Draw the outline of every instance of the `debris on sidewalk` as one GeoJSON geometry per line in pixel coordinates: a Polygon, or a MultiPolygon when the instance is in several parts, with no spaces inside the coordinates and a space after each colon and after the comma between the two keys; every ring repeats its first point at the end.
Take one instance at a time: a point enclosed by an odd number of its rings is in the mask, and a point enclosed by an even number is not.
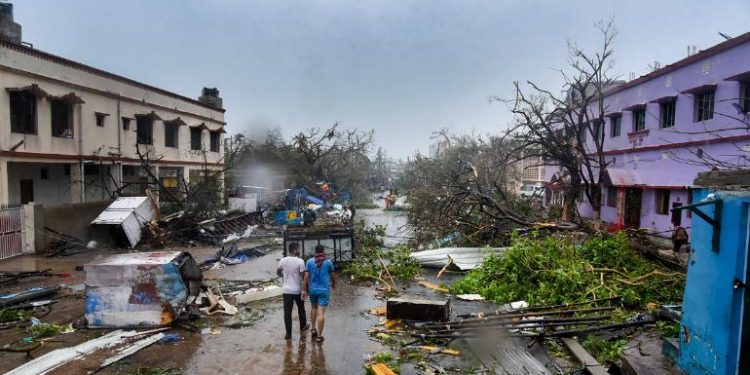
{"type": "Polygon", "coordinates": [[[64,365],[64,364],[81,359],[99,350],[116,347],[136,338],[156,331],[149,331],[143,332],[115,330],[105,335],[85,342],[73,347],[58,349],[45,354],[22,365],[6,373],[6,375],[28,375],[45,374],[64,365]]]}
{"type": "Polygon", "coordinates": [[[276,285],[270,285],[268,286],[251,288],[241,292],[240,291],[229,293],[230,296],[234,296],[237,304],[242,304],[280,296],[283,294],[282,288],[276,285]]]}
{"type": "Polygon", "coordinates": [[[381,316],[382,315],[386,315],[386,306],[380,306],[375,308],[374,308],[369,311],[370,314],[375,315],[381,316]]]}
{"type": "Polygon", "coordinates": [[[476,247],[472,248],[466,247],[451,247],[449,248],[443,248],[414,252],[410,255],[415,258],[423,267],[436,268],[442,269],[449,265],[461,271],[465,271],[474,269],[478,267],[483,263],[485,256],[489,254],[501,255],[507,248],[476,247]]]}
{"type": "Polygon", "coordinates": [[[459,294],[455,297],[461,300],[470,301],[482,301],[485,299],[479,294],[459,294]]]}
{"type": "Polygon", "coordinates": [[[441,286],[424,280],[422,280],[418,282],[418,284],[429,289],[430,289],[445,293],[449,292],[450,291],[446,288],[441,286]]]}
{"type": "Polygon", "coordinates": [[[370,370],[376,375],[396,375],[396,373],[387,365],[383,363],[377,363],[370,366],[370,370]]]}
{"type": "Polygon", "coordinates": [[[135,326],[144,327],[170,325],[185,309],[188,296],[198,296],[202,275],[191,254],[172,250],[171,252],[150,252],[119,254],[89,263],[84,266],[86,273],[86,293],[85,316],[89,327],[122,327],[135,326]]]}
{"type": "Polygon", "coordinates": [[[240,250],[236,244],[230,244],[232,245],[223,246],[213,257],[208,259],[200,264],[201,271],[216,268],[225,265],[231,265],[243,263],[249,260],[266,255],[266,252],[262,250],[262,247],[254,247],[242,249],[240,250]]]}
{"type": "Polygon", "coordinates": [[[148,222],[157,218],[157,205],[148,197],[120,197],[111,204],[91,222],[91,226],[96,231],[100,231],[100,236],[106,238],[113,238],[116,244],[124,245],[133,248],[141,241],[143,228],[148,222]]]}
{"type": "Polygon", "coordinates": [[[431,354],[444,354],[456,356],[458,356],[462,353],[459,350],[439,347],[437,346],[427,345],[423,345],[419,348],[430,353],[431,354]]]}
{"type": "Polygon", "coordinates": [[[52,273],[50,268],[45,270],[37,271],[0,271],[0,287],[15,283],[21,280],[29,278],[42,277],[57,277],[66,278],[72,275],[68,273],[52,273]]]}
{"type": "Polygon", "coordinates": [[[218,295],[214,294],[210,287],[205,291],[205,296],[208,301],[208,306],[200,309],[200,311],[207,315],[223,314],[226,315],[233,315],[237,314],[238,310],[234,305],[232,305],[226,301],[220,291],[218,295]]]}
{"type": "Polygon", "coordinates": [[[46,288],[38,287],[32,288],[22,292],[8,294],[0,296],[0,308],[3,308],[20,304],[26,302],[40,299],[57,293],[61,290],[60,286],[46,288]]]}
{"type": "Polygon", "coordinates": [[[387,301],[387,315],[388,319],[399,319],[429,321],[446,321],[450,319],[451,310],[450,309],[450,299],[442,300],[431,300],[412,298],[389,298],[387,301]]]}

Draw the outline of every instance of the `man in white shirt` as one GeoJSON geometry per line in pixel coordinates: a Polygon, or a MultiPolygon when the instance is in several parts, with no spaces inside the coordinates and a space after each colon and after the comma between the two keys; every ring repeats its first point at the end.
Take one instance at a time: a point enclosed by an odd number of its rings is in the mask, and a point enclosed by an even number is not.
{"type": "Polygon", "coordinates": [[[277,275],[282,277],[283,308],[284,312],[284,320],[286,332],[285,339],[290,341],[292,330],[292,309],[295,302],[297,305],[301,333],[310,328],[308,327],[304,303],[301,297],[302,289],[302,280],[306,268],[305,263],[299,256],[299,245],[296,243],[291,243],[288,248],[288,255],[280,260],[277,270],[277,275]]]}

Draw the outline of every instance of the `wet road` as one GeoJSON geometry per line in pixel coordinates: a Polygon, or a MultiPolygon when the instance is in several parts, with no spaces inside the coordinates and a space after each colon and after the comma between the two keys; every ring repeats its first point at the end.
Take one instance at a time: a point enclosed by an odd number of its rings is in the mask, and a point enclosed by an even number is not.
{"type": "MultiPolygon", "coordinates": [[[[123,374],[141,366],[183,369],[185,374],[362,374],[364,355],[386,350],[381,344],[370,339],[366,331],[378,323],[378,318],[367,313],[371,309],[386,303],[375,298],[375,288],[352,284],[340,277],[337,287],[332,293],[330,306],[326,315],[325,342],[321,344],[313,343],[308,336],[300,340],[296,310],[293,315],[294,323],[294,338],[290,341],[284,340],[282,302],[278,299],[238,306],[242,314],[262,316],[254,324],[240,328],[226,328],[235,318],[217,317],[203,318],[199,321],[210,333],[192,333],[182,330],[168,331],[180,333],[182,340],[175,344],[155,344],[99,372],[101,374],[123,374]]],[[[221,280],[244,281],[274,279],[277,262],[282,256],[280,244],[275,249],[265,256],[240,264],[206,272],[204,277],[212,283],[221,280]]],[[[83,282],[84,273],[72,271],[76,265],[84,264],[102,253],[60,258],[20,257],[2,262],[5,269],[29,270],[51,268],[56,272],[71,272],[74,276],[63,281],[70,284],[83,282]]],[[[358,210],[358,217],[369,224],[387,225],[389,244],[395,244],[404,233],[401,228],[406,221],[405,215],[377,210],[358,210]]],[[[48,320],[61,323],[78,319],[83,316],[83,299],[69,299],[65,316],[58,319],[54,312],[48,320]]],[[[67,338],[63,346],[71,346],[89,339],[100,331],[80,331],[67,338]]],[[[23,363],[23,355],[15,353],[0,354],[7,370],[23,363]]],[[[216,248],[186,248],[199,262],[216,252],[216,248]]],[[[61,346],[55,345],[34,353],[38,355],[61,346]]],[[[62,280],[47,279],[44,284],[59,284],[62,280]]],[[[309,315],[309,301],[306,305],[309,315]]]]}

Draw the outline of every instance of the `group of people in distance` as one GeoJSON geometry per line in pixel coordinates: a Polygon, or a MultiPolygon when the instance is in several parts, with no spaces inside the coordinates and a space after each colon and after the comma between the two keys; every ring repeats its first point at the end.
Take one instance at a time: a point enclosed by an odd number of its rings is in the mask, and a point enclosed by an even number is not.
{"type": "MultiPolygon", "coordinates": [[[[335,288],[335,269],[332,262],[325,253],[325,248],[321,245],[316,245],[314,257],[305,262],[300,256],[299,244],[291,243],[288,247],[287,256],[281,259],[278,264],[277,273],[282,279],[282,286],[285,332],[285,339],[289,341],[292,337],[292,311],[295,303],[297,307],[301,333],[311,329],[311,335],[313,340],[319,343],[324,342],[323,329],[324,331],[326,309],[329,305],[331,291],[335,288]],[[310,321],[308,323],[304,302],[309,297],[311,305],[310,321]]],[[[301,340],[305,337],[300,335],[301,340]]]]}

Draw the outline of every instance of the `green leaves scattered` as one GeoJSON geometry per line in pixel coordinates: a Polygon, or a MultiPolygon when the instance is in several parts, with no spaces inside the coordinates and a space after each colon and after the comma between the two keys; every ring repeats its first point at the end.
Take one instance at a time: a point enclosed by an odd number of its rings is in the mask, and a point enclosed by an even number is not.
{"type": "Polygon", "coordinates": [[[487,299],[501,303],[524,300],[533,305],[560,304],[613,296],[622,296],[624,305],[639,309],[649,302],[672,303],[681,300],[684,284],[684,275],[666,270],[647,260],[639,253],[630,248],[627,237],[623,234],[612,236],[598,236],[590,238],[580,245],[576,245],[570,240],[562,237],[526,238],[515,237],[510,248],[501,256],[489,256],[482,266],[472,271],[463,279],[455,283],[451,288],[452,293],[478,293],[487,299]]]}

